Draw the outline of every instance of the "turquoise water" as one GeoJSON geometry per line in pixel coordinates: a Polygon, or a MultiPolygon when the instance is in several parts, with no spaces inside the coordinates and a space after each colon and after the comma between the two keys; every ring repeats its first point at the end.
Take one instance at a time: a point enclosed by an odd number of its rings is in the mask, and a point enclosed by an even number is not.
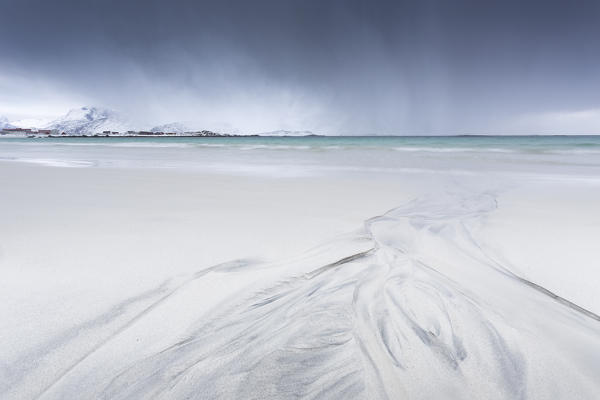
{"type": "Polygon", "coordinates": [[[600,177],[600,136],[493,136],[391,137],[374,136],[366,137],[309,137],[79,137],[57,138],[18,138],[0,137],[0,161],[16,161],[59,167],[171,168],[238,174],[256,174],[270,176],[312,176],[322,174],[343,173],[379,174],[411,171],[466,174],[497,172],[516,172],[600,177]]]}
{"type": "Polygon", "coordinates": [[[241,146],[261,145],[270,146],[293,146],[313,148],[336,146],[347,148],[374,147],[422,150],[423,149],[454,149],[458,151],[503,149],[519,151],[547,151],[573,149],[596,151],[600,151],[600,136],[576,136],[438,136],[434,137],[426,136],[365,136],[361,137],[349,136],[259,137],[80,137],[58,138],[18,138],[0,137],[0,145],[17,142],[26,143],[46,141],[50,144],[95,144],[99,145],[132,144],[156,144],[160,145],[173,144],[208,146],[212,145],[241,146]]]}

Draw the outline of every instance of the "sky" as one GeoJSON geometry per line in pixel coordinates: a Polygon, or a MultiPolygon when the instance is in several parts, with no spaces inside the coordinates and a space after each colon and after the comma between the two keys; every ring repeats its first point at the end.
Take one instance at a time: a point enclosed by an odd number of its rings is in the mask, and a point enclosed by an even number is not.
{"type": "Polygon", "coordinates": [[[72,108],[88,105],[107,107],[149,124],[185,121],[202,129],[221,128],[253,133],[277,130],[306,130],[327,134],[388,134],[411,135],[464,134],[600,133],[600,1],[514,0],[494,1],[478,0],[360,1],[312,0],[194,1],[120,0],[0,0],[0,115],[13,119],[59,116],[72,108]]]}

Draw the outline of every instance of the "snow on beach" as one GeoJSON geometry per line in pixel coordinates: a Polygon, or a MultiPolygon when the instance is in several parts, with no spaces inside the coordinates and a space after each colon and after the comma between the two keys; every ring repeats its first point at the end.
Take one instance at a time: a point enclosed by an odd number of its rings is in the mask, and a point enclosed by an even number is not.
{"type": "Polygon", "coordinates": [[[265,164],[264,148],[248,152],[239,147],[141,147],[71,146],[68,151],[43,141],[33,145],[0,143],[2,199],[0,241],[0,317],[5,322],[0,343],[0,397],[12,399],[33,398],[323,398],[594,398],[600,390],[595,371],[600,370],[600,328],[596,239],[600,233],[600,189],[596,164],[582,169],[574,155],[561,155],[561,163],[548,162],[554,155],[499,152],[492,157],[441,152],[433,159],[419,151],[282,149],[265,164]]]}

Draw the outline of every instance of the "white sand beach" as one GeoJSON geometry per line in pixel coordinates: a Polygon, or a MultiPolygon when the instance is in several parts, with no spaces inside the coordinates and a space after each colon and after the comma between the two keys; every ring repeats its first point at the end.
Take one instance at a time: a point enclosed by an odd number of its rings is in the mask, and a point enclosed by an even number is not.
{"type": "MultiPolygon", "coordinates": [[[[597,242],[600,237],[600,175],[579,173],[568,160],[543,175],[530,158],[478,152],[430,157],[426,151],[374,154],[382,160],[378,170],[363,169],[344,149],[296,149],[258,150],[253,160],[260,159],[263,151],[278,151],[267,168],[246,160],[248,150],[231,149],[217,166],[211,159],[217,150],[202,148],[192,169],[186,166],[107,163],[103,147],[82,147],[65,159],[38,143],[36,159],[27,154],[8,160],[16,150],[3,142],[0,166],[1,205],[0,210],[0,318],[3,322],[0,344],[0,397],[8,399],[41,398],[288,398],[296,395],[308,398],[568,398],[593,399],[600,389],[596,371],[600,371],[600,278],[597,242]],[[385,157],[403,157],[413,168],[387,161],[385,157]]],[[[153,159],[148,149],[132,146],[121,159],[153,159]]],[[[175,147],[160,160],[181,161],[175,147]]]]}
{"type": "Polygon", "coordinates": [[[600,0],[574,2],[549,0],[457,1],[350,0],[164,1],[0,0],[0,385],[1,400],[600,400],[600,0]]]}

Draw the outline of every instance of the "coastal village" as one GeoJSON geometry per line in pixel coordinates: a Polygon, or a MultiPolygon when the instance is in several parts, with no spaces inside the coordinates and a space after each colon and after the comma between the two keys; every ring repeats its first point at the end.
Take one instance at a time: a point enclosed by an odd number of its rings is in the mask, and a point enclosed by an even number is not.
{"type": "Polygon", "coordinates": [[[107,131],[103,131],[99,133],[90,134],[61,132],[55,129],[41,129],[19,128],[4,128],[0,131],[0,135],[11,135],[17,137],[30,137],[34,138],[41,137],[146,137],[169,136],[200,137],[225,137],[240,136],[238,135],[226,134],[218,133],[206,130],[191,132],[177,133],[179,132],[160,132],[148,131],[129,131],[125,132],[107,131]]]}

